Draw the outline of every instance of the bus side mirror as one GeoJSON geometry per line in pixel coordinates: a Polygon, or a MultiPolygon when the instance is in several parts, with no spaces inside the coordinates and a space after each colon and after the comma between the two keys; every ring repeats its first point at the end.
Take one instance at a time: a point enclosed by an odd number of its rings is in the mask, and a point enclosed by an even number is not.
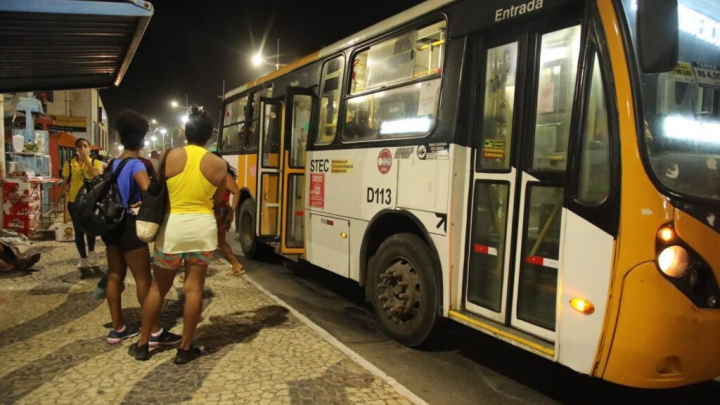
{"type": "Polygon", "coordinates": [[[678,63],[679,33],[678,0],[638,0],[637,21],[638,45],[638,52],[641,70],[646,73],[660,73],[669,72],[675,69],[678,63]]]}

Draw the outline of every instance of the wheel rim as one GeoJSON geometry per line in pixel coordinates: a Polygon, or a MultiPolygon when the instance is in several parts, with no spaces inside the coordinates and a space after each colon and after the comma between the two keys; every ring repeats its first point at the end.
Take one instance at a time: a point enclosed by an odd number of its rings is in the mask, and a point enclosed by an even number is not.
{"type": "Polygon", "coordinates": [[[241,221],[241,228],[242,230],[241,235],[241,239],[244,246],[248,247],[253,243],[252,217],[248,211],[243,213],[241,221]]]}
{"type": "Polygon", "coordinates": [[[385,270],[380,275],[380,282],[378,285],[379,299],[382,309],[389,318],[396,324],[408,324],[413,322],[417,318],[422,307],[422,286],[416,269],[408,259],[403,257],[395,257],[385,266],[385,270]]]}

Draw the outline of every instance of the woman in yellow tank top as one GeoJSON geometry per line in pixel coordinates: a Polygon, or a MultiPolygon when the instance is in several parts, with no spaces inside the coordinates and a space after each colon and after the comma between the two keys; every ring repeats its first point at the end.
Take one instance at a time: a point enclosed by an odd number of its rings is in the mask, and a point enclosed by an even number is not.
{"type": "Polygon", "coordinates": [[[185,300],[183,334],[181,343],[175,359],[175,364],[184,364],[200,356],[200,350],[190,346],[202,309],[202,298],[207,268],[217,246],[217,226],[213,209],[213,201],[220,202],[225,192],[226,164],[224,160],[208,152],[204,147],[212,135],[213,123],[209,114],[194,106],[186,125],[187,147],[169,150],[164,171],[158,175],[166,177],[170,203],[169,213],[159,231],[154,250],[154,279],[142,309],[142,320],[141,335],[137,345],[130,345],[130,354],[138,360],[149,360],[149,348],[148,344],[151,328],[158,316],[165,296],[171,287],[178,268],[184,263],[186,277],[184,283],[185,300]]]}

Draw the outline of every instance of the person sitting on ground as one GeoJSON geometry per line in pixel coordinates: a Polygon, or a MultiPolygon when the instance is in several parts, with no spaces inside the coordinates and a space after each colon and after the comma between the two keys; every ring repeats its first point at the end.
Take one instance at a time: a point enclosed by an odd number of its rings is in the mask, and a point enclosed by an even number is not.
{"type": "Polygon", "coordinates": [[[38,253],[28,256],[26,254],[31,245],[29,238],[12,230],[4,230],[0,229],[0,263],[0,272],[4,272],[13,270],[22,271],[28,271],[40,260],[41,255],[38,253]]]}
{"type": "Polygon", "coordinates": [[[164,298],[171,287],[178,268],[184,263],[186,276],[184,283],[185,302],[182,341],[174,361],[177,364],[185,364],[199,357],[202,351],[190,345],[201,315],[203,294],[207,269],[218,245],[217,234],[217,224],[213,209],[213,199],[217,205],[222,201],[227,183],[227,166],[224,160],[208,152],[204,147],[213,134],[212,117],[197,106],[193,106],[185,127],[188,146],[168,150],[162,178],[167,179],[170,211],[159,230],[154,249],[154,279],[149,293],[143,305],[141,334],[138,343],[130,346],[128,353],[137,360],[148,360],[150,332],[159,315],[164,298]]]}
{"type": "MultiPolygon", "coordinates": [[[[129,160],[117,176],[117,184],[123,204],[126,208],[126,214],[120,224],[101,236],[107,248],[108,272],[107,276],[106,295],[112,321],[112,328],[107,337],[107,343],[115,344],[140,333],[136,326],[125,325],[121,310],[121,295],[128,267],[132,273],[136,283],[138,301],[142,307],[151,284],[150,259],[148,244],[142,241],[137,237],[135,213],[132,208],[139,205],[141,188],[146,191],[150,182],[145,166],[138,158],[145,137],[149,129],[148,119],[133,110],[124,110],[117,116],[116,125],[125,152],[109,165],[108,170],[116,171],[122,161],[129,160]]],[[[153,333],[150,337],[150,344],[154,346],[178,344],[181,337],[161,328],[156,320],[150,326],[153,333]]]]}

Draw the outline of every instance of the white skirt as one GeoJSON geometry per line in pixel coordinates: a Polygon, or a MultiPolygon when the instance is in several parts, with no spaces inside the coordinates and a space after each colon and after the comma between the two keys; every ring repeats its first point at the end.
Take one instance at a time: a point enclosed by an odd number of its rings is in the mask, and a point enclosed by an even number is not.
{"type": "Polygon", "coordinates": [[[200,251],[213,251],[218,247],[217,236],[217,223],[214,215],[206,214],[177,213],[169,215],[160,228],[155,244],[156,247],[166,253],[182,253],[200,251]]]}

